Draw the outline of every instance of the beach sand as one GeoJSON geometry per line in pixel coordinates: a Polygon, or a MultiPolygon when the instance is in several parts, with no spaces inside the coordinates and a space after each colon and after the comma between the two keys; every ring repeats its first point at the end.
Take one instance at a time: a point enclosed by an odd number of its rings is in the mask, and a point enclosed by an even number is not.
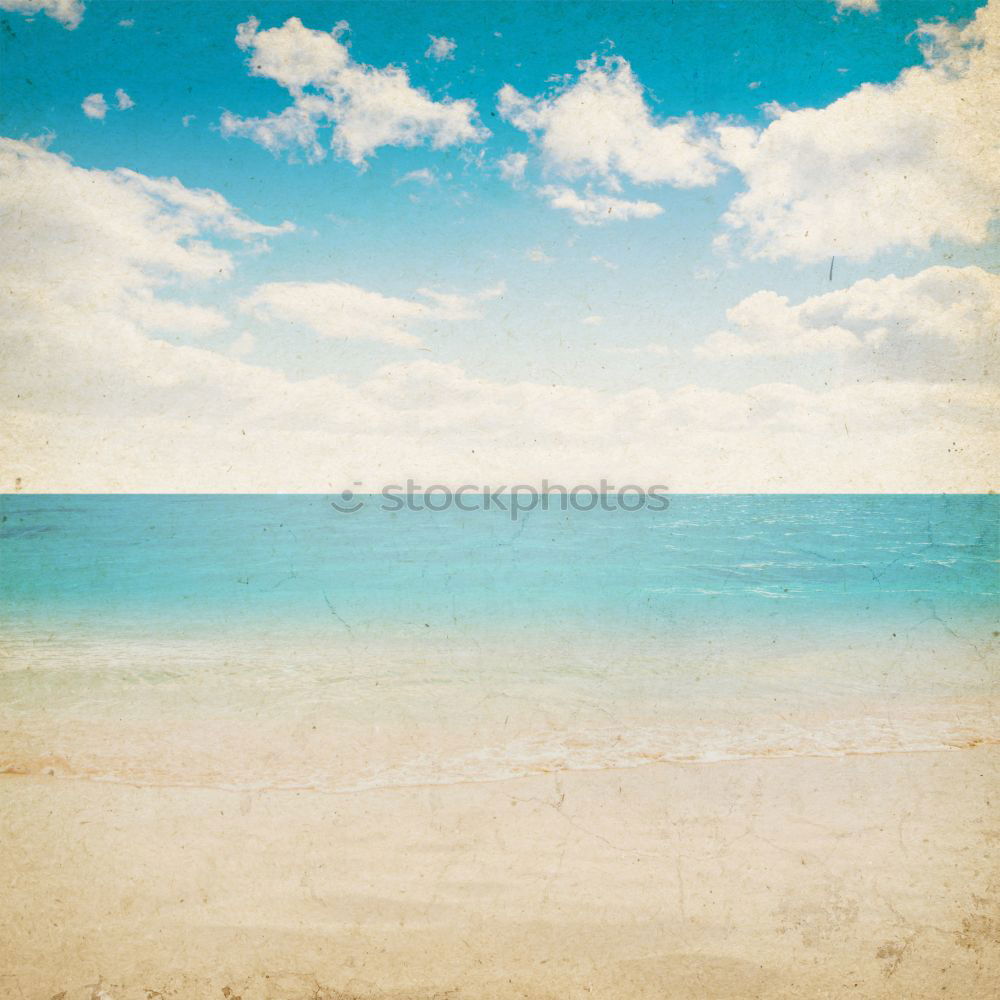
{"type": "Polygon", "coordinates": [[[145,787],[38,776],[1,778],[0,995],[7,998],[322,1000],[326,998],[568,998],[993,997],[1000,985],[1000,747],[986,746],[956,751],[826,758],[802,757],[551,774],[496,782],[371,790],[349,794],[145,787]]]}

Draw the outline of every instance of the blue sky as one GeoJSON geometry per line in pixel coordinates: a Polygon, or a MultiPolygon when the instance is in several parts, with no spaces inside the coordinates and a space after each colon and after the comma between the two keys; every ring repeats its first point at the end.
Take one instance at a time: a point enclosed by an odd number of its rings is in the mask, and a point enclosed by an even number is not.
{"type": "MultiPolygon", "coordinates": [[[[643,182],[635,170],[595,168],[545,153],[546,134],[521,129],[498,104],[498,90],[509,84],[537,110],[581,81],[581,62],[595,55],[625,59],[654,129],[673,120],[694,120],[701,133],[763,136],[781,113],[804,135],[815,126],[799,109],[825,109],[870,84],[889,89],[908,67],[930,74],[925,37],[914,34],[919,23],[944,19],[957,33],[976,15],[976,2],[846,4],[877,9],[839,9],[833,2],[685,3],[87,3],[75,28],[58,15],[78,0],[52,0],[46,17],[41,0],[3,0],[3,135],[18,141],[43,137],[46,149],[86,171],[128,170],[220,193],[237,212],[267,227],[290,221],[295,231],[267,237],[268,252],[221,240],[236,264],[222,281],[157,286],[155,294],[213,308],[228,316],[225,332],[209,338],[178,327],[153,338],[225,354],[242,337],[239,360],[297,381],[330,376],[354,387],[387,366],[417,360],[460,366],[468,377],[503,385],[524,382],[620,394],[645,389],[666,395],[691,384],[739,393],[757,384],[788,383],[813,391],[859,376],[845,372],[844,356],[803,347],[768,352],[757,346],[734,359],[699,348],[713,332],[727,329],[727,311],[762,290],[786,297],[794,305],[871,280],[918,275],[934,266],[996,270],[995,219],[988,238],[964,233],[959,194],[952,216],[874,238],[870,248],[853,255],[848,222],[834,232],[829,250],[787,252],[771,222],[762,252],[719,244],[734,197],[755,185],[766,195],[764,168],[780,171],[785,141],[802,161],[844,125],[840,120],[814,124],[823,141],[776,137],[771,164],[740,166],[718,160],[710,183],[643,182]],[[409,84],[435,102],[474,101],[473,123],[491,134],[483,141],[380,145],[356,164],[330,149],[330,128],[319,132],[325,158],[313,163],[295,146],[276,152],[219,126],[226,111],[245,121],[279,113],[292,101],[286,88],[247,69],[256,41],[291,18],[320,33],[346,20],[350,60],[369,67],[405,66],[409,84]],[[342,335],[239,306],[264,284],[345,283],[395,300],[420,301],[420,288],[475,299],[460,319],[421,324],[419,355],[383,337],[342,335]],[[658,206],[657,215],[589,225],[552,204],[555,190],[658,206]],[[527,156],[522,178],[504,179],[499,163],[513,152],[527,156]],[[91,94],[103,94],[110,107],[103,117],[89,117],[80,105],[91,94]],[[252,16],[260,20],[254,42],[240,49],[235,32],[252,16]],[[427,54],[431,37],[449,39],[446,59],[427,54]],[[135,106],[119,112],[113,95],[120,87],[135,106]]],[[[831,180],[840,184],[859,156],[830,159],[831,180]]],[[[887,106],[901,143],[914,130],[887,106]]],[[[936,162],[928,168],[928,187],[948,171],[936,162]]],[[[973,51],[973,42],[945,41],[957,52],[973,51]]],[[[831,213],[852,210],[844,199],[831,213]]]]}

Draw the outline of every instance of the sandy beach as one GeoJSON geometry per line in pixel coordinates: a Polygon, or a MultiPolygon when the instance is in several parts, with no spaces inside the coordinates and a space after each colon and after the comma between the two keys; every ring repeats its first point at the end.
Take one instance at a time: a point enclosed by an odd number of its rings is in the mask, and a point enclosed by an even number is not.
{"type": "Polygon", "coordinates": [[[0,780],[3,869],[0,910],[3,932],[0,996],[49,1000],[241,997],[245,1000],[321,1000],[325,998],[567,998],[992,997],[1000,981],[1000,816],[996,808],[1000,747],[985,746],[949,752],[765,759],[709,764],[656,764],[631,769],[556,773],[507,781],[383,789],[348,794],[146,787],[47,777],[8,776],[0,780]]]}

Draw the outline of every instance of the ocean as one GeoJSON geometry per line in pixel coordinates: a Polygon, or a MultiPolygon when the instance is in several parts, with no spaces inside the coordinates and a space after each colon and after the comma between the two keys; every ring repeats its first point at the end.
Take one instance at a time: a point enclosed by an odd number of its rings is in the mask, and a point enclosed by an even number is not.
{"type": "Polygon", "coordinates": [[[0,771],[131,783],[344,791],[362,788],[487,780],[546,771],[637,766],[654,761],[707,762],[759,756],[895,752],[968,746],[997,739],[997,626],[1000,499],[995,496],[683,495],[638,510],[564,509],[558,501],[511,516],[509,509],[386,510],[379,496],[359,496],[345,510],[341,495],[6,496],[0,500],[0,771]]]}

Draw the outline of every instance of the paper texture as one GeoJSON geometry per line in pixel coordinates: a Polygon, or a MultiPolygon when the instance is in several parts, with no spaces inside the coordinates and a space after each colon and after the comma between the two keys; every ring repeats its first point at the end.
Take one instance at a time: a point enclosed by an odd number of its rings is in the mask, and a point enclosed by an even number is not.
{"type": "Polygon", "coordinates": [[[1000,313],[1000,0],[619,3],[0,0],[0,1000],[572,1000],[995,997],[1000,979],[997,402],[1000,313]]]}

